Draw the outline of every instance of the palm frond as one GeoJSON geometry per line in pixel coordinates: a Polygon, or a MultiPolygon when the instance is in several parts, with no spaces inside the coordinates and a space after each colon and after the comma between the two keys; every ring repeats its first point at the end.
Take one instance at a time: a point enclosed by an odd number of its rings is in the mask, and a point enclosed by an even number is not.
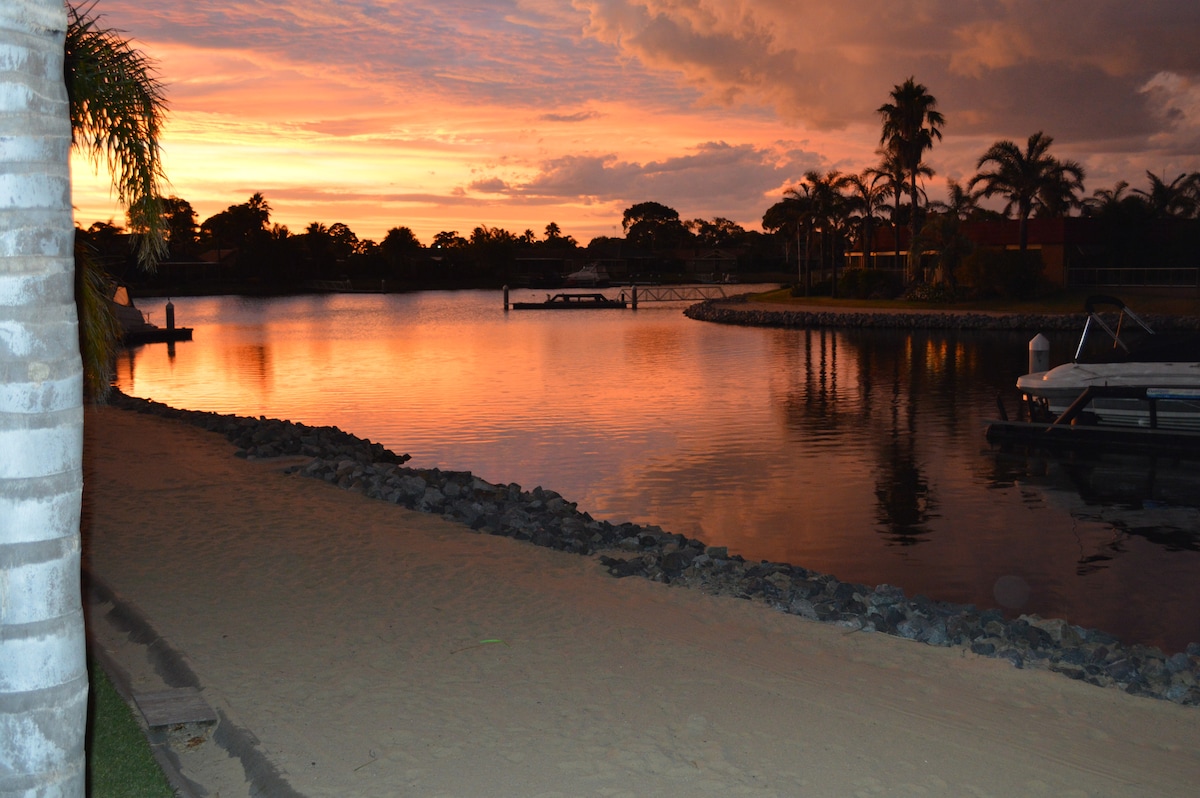
{"type": "Polygon", "coordinates": [[[92,3],[78,7],[68,6],[69,20],[65,51],[65,72],[74,142],[98,166],[105,165],[112,175],[114,192],[129,216],[130,229],[139,235],[138,262],[149,270],[166,254],[166,229],[161,202],[161,183],[165,180],[161,162],[160,137],[166,106],[162,83],[157,79],[153,62],[116,31],[101,27],[92,3]]]}
{"type": "Polygon", "coordinates": [[[106,273],[96,261],[93,249],[76,238],[75,249],[75,265],[76,299],[79,306],[79,336],[84,375],[84,398],[99,404],[105,403],[111,390],[114,359],[121,336],[121,329],[115,315],[111,301],[113,286],[106,273]]]}

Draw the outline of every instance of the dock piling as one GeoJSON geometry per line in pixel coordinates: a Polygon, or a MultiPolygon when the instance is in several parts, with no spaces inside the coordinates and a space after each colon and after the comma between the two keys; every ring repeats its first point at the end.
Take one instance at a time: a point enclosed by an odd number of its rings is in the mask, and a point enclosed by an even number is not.
{"type": "Polygon", "coordinates": [[[1049,370],[1050,342],[1043,334],[1039,333],[1029,342],[1029,353],[1028,370],[1029,374],[1044,372],[1049,370]]]}

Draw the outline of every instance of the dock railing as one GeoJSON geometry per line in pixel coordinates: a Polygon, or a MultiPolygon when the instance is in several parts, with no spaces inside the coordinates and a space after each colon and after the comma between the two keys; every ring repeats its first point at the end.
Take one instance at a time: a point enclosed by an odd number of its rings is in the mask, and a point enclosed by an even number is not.
{"type": "Polygon", "coordinates": [[[639,302],[699,301],[729,298],[726,285],[694,285],[690,286],[672,285],[630,285],[632,307],[636,308],[639,302]]]}

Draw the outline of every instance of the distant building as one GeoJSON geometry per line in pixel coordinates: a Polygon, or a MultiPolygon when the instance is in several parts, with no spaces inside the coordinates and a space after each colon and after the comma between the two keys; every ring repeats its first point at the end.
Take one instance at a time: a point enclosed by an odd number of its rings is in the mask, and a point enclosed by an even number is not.
{"type": "MultiPolygon", "coordinates": [[[[1144,285],[1200,287],[1200,220],[1188,219],[1148,220],[1140,224],[1119,227],[1097,217],[1062,217],[1027,220],[1027,250],[1041,255],[1043,277],[1051,284],[1066,287],[1144,285]]],[[[892,226],[883,223],[875,232],[870,261],[862,250],[845,252],[844,264],[847,269],[866,267],[903,273],[908,259],[908,229],[899,227],[899,258],[892,226]]],[[[1019,224],[1017,220],[962,221],[960,231],[975,248],[1015,251],[1019,248],[1019,224]]],[[[929,271],[933,266],[939,251],[932,249],[921,253],[923,267],[929,271]]]]}

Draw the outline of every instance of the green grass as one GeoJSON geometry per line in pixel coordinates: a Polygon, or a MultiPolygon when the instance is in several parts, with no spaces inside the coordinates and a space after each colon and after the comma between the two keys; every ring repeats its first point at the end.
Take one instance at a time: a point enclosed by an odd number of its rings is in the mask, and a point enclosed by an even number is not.
{"type": "Polygon", "coordinates": [[[91,661],[91,693],[89,702],[88,737],[86,764],[88,795],[95,798],[172,798],[175,793],[154,758],[148,741],[132,710],[116,690],[102,668],[91,661]]]}
{"type": "MultiPolygon", "coordinates": [[[[1093,293],[1106,293],[1100,290],[1088,292],[1063,291],[1051,296],[1024,301],[994,299],[951,303],[833,298],[826,296],[792,297],[789,289],[780,289],[751,297],[751,301],[757,301],[821,307],[832,309],[842,308],[875,309],[935,309],[969,311],[986,311],[1036,314],[1047,313],[1081,314],[1086,297],[1093,293]]],[[[1126,301],[1135,312],[1183,315],[1200,315],[1200,301],[1194,289],[1183,289],[1178,291],[1162,293],[1119,291],[1115,294],[1126,301]]]]}

